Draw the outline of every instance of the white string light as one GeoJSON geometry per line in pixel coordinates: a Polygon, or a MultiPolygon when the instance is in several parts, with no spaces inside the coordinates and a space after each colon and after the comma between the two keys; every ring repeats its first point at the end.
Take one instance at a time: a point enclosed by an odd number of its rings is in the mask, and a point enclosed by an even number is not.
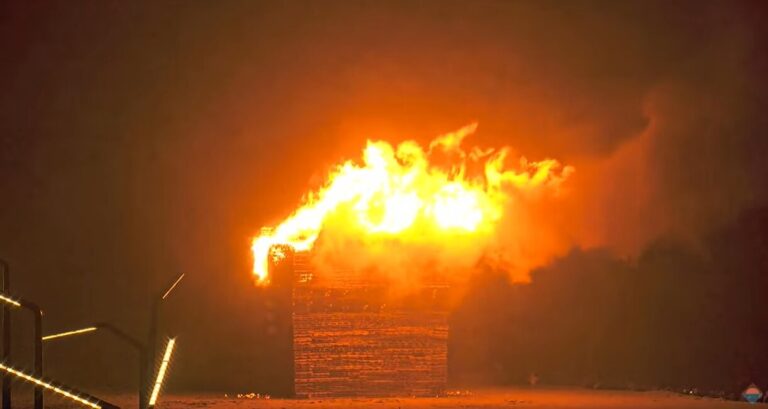
{"type": "Polygon", "coordinates": [[[0,364],[0,369],[6,372],[39,386],[84,405],[96,409],[102,409],[102,406],[65,389],[55,386],[43,380],[39,379],[1,363],[0,364]]]}
{"type": "Polygon", "coordinates": [[[16,307],[21,307],[21,304],[17,301],[5,295],[1,294],[0,295],[0,301],[10,304],[16,307]]]}
{"type": "Polygon", "coordinates": [[[59,338],[75,335],[86,333],[94,331],[98,329],[97,327],[88,327],[85,328],[54,334],[42,337],[42,341],[46,341],[59,338]]]}
{"type": "Polygon", "coordinates": [[[185,274],[186,273],[182,273],[166,292],[164,294],[162,297],[163,300],[167,298],[169,294],[173,291],[182,279],[184,278],[185,274]]]}
{"type": "Polygon", "coordinates": [[[164,355],[158,371],[155,383],[150,397],[149,406],[154,406],[158,398],[160,390],[162,386],[167,370],[173,351],[175,344],[175,338],[168,339],[168,341],[164,355]]]}

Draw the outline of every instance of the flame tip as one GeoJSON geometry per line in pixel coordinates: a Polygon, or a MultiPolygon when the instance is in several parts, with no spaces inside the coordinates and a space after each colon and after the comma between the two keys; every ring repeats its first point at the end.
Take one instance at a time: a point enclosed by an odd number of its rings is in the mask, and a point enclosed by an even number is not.
{"type": "Polygon", "coordinates": [[[574,169],[570,166],[562,166],[555,159],[545,159],[536,163],[521,156],[516,169],[505,168],[504,161],[513,151],[508,147],[488,149],[473,148],[467,152],[461,148],[462,141],[477,130],[480,122],[474,121],[457,130],[440,136],[430,142],[426,148],[409,139],[395,146],[385,141],[368,140],[362,154],[362,162],[345,161],[331,172],[322,188],[306,193],[302,205],[274,229],[262,229],[261,235],[253,237],[251,247],[254,258],[253,274],[257,285],[269,285],[269,263],[286,258],[284,246],[300,251],[312,249],[321,231],[335,231],[365,240],[374,240],[396,235],[417,242],[430,241],[445,242],[445,237],[454,234],[486,236],[493,232],[511,198],[525,192],[557,187],[574,169]],[[431,163],[434,150],[445,153],[452,162],[447,168],[439,162],[431,163]],[[485,160],[483,172],[475,176],[467,161],[478,162],[485,160]]]}

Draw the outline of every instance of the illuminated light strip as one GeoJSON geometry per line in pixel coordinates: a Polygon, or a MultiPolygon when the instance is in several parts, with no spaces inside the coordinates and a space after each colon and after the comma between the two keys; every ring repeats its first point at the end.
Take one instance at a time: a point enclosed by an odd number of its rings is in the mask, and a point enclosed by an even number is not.
{"type": "Polygon", "coordinates": [[[72,392],[53,385],[43,380],[34,377],[1,363],[0,364],[0,369],[6,372],[44,388],[62,396],[66,397],[83,405],[96,409],[102,409],[102,406],[96,403],[77,395],[72,392]]]}
{"type": "Polygon", "coordinates": [[[94,331],[98,329],[97,327],[89,327],[85,328],[54,334],[49,335],[42,337],[43,342],[44,341],[75,335],[86,333],[94,331]]]}
{"type": "Polygon", "coordinates": [[[184,278],[185,274],[186,273],[182,273],[177,279],[165,293],[162,297],[162,299],[166,299],[169,294],[173,291],[180,281],[184,278]]]}
{"type": "Polygon", "coordinates": [[[168,340],[164,356],[158,371],[157,376],[151,395],[149,402],[149,406],[154,406],[158,398],[160,390],[162,386],[175,344],[175,337],[168,340]]]}
{"type": "Polygon", "coordinates": [[[2,301],[8,304],[10,304],[16,307],[21,307],[21,304],[17,301],[7,296],[0,294],[0,301],[2,301]]]}

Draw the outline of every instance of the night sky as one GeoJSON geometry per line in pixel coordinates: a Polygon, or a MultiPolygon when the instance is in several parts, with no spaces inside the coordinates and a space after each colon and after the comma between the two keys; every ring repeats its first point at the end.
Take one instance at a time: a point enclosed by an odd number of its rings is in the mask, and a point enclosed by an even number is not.
{"type": "MultiPolygon", "coordinates": [[[[477,120],[480,125],[473,142],[483,145],[509,145],[535,160],[551,156],[578,169],[572,183],[574,200],[558,212],[564,220],[559,229],[572,247],[605,249],[623,260],[635,260],[658,237],[673,237],[701,251],[702,237],[732,224],[746,210],[766,205],[768,198],[767,42],[768,10],[760,1],[472,1],[156,2],[140,4],[113,1],[33,3],[13,0],[0,6],[0,255],[11,264],[13,293],[37,301],[45,311],[45,332],[71,329],[95,321],[109,321],[143,337],[151,298],[178,272],[188,276],[164,307],[165,333],[179,335],[179,348],[170,386],[173,391],[268,391],[286,380],[274,363],[274,340],[268,335],[267,290],[252,285],[250,239],[260,228],[283,219],[336,162],[357,156],[369,137],[397,142],[409,138],[422,142],[477,120]]],[[[46,369],[49,375],[88,389],[130,390],[137,370],[131,352],[102,334],[46,345],[46,369]]],[[[15,353],[20,366],[29,366],[29,349],[22,343],[29,320],[22,315],[16,319],[15,353]]]]}

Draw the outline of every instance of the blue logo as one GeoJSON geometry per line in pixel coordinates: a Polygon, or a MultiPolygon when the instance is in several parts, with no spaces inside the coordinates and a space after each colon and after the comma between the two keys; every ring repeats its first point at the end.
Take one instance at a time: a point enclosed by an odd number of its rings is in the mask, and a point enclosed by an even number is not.
{"type": "Polygon", "coordinates": [[[763,394],[761,390],[754,384],[752,384],[742,393],[742,397],[748,402],[753,404],[759,401],[763,394]]]}

